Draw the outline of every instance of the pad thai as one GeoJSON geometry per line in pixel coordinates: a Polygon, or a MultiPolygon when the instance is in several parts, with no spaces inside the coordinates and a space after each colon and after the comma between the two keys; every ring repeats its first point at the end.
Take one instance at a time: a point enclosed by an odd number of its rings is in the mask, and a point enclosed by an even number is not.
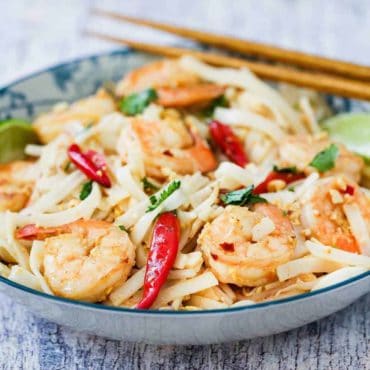
{"type": "Polygon", "coordinates": [[[57,104],[52,110],[37,117],[32,125],[41,143],[25,146],[26,159],[0,165],[0,218],[3,226],[0,231],[0,272],[3,277],[45,293],[69,299],[137,309],[190,310],[216,309],[255,304],[315,291],[366,272],[370,269],[370,198],[366,183],[365,160],[342,143],[333,140],[319,124],[332,114],[322,97],[312,92],[287,86],[272,87],[254,76],[251,71],[211,67],[187,55],[177,60],[161,60],[131,71],[117,83],[100,89],[93,95],[75,102],[57,104]]]}

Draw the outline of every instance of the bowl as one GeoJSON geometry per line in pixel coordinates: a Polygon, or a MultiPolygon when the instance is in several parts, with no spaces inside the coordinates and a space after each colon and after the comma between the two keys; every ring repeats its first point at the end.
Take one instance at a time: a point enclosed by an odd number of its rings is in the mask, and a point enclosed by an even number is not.
{"type": "MultiPolygon", "coordinates": [[[[248,306],[214,310],[176,312],[172,311],[137,310],[113,307],[70,300],[45,294],[0,277],[0,291],[41,317],[83,331],[110,338],[131,341],[158,344],[204,344],[225,342],[269,335],[289,330],[322,318],[347,306],[370,291],[370,271],[332,286],[313,292],[279,300],[248,306]]],[[[47,110],[57,103],[63,101],[71,102],[92,93],[106,81],[115,81],[134,68],[151,61],[154,57],[144,53],[135,52],[129,49],[121,49],[113,52],[85,57],[52,67],[28,76],[5,87],[0,90],[0,120],[15,117],[29,120],[39,113],[47,110]]],[[[327,102],[335,112],[358,111],[370,111],[369,106],[365,103],[326,95],[327,102]]]]}

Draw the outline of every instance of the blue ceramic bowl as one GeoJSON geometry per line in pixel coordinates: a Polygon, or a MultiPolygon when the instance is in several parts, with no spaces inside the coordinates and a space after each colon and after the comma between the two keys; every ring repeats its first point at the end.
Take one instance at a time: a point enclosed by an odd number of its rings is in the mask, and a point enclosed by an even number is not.
{"type": "MultiPolygon", "coordinates": [[[[0,277],[0,291],[37,314],[52,321],[95,334],[116,339],[161,344],[201,344],[231,341],[269,335],[295,328],[324,317],[343,308],[370,291],[370,271],[349,280],[318,291],[289,298],[243,307],[208,311],[184,312],[152,311],[142,311],[78,302],[44,294],[0,277]]],[[[10,84],[0,90],[0,120],[13,117],[31,119],[40,112],[48,110],[56,103],[62,101],[70,102],[91,94],[106,81],[117,80],[124,74],[136,67],[154,59],[155,57],[125,49],[110,53],[83,58],[59,65],[34,74],[10,84]]],[[[356,111],[370,111],[368,104],[346,99],[328,96],[327,100],[335,112],[356,111]]]]}

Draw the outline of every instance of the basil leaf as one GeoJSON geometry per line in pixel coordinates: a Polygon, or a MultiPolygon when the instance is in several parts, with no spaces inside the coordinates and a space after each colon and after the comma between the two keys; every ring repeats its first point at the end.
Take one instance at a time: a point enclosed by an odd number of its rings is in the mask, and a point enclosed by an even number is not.
{"type": "Polygon", "coordinates": [[[263,202],[267,202],[268,201],[264,198],[254,194],[253,193],[254,186],[252,185],[251,185],[247,187],[246,188],[234,191],[221,195],[220,198],[225,205],[237,205],[241,206],[250,205],[257,203],[263,202]]]}
{"type": "Polygon", "coordinates": [[[309,165],[316,168],[319,172],[323,172],[327,171],[331,169],[335,166],[335,161],[339,153],[339,149],[338,148],[335,144],[331,144],[330,146],[317,154],[313,159],[309,165]]]}
{"type": "Polygon", "coordinates": [[[221,95],[213,100],[209,106],[203,111],[203,114],[207,117],[212,117],[216,108],[219,107],[228,107],[229,105],[229,103],[225,95],[221,95]]]}
{"type": "Polygon", "coordinates": [[[286,167],[279,167],[275,165],[273,166],[273,170],[274,172],[283,173],[289,173],[296,174],[298,172],[296,166],[286,167]]]}
{"type": "Polygon", "coordinates": [[[144,191],[146,192],[155,191],[159,190],[159,188],[151,182],[145,177],[141,180],[142,182],[144,191]]]}
{"type": "Polygon", "coordinates": [[[90,194],[92,190],[93,181],[89,181],[85,183],[84,183],[82,187],[82,189],[79,196],[80,200],[83,200],[87,198],[90,194]]]}
{"type": "Polygon", "coordinates": [[[181,182],[177,180],[175,180],[169,184],[167,188],[162,191],[159,195],[160,196],[153,195],[149,198],[151,203],[151,205],[147,208],[146,212],[148,212],[152,211],[158,207],[161,204],[171,195],[178,189],[180,188],[181,182]]]}
{"type": "Polygon", "coordinates": [[[151,102],[156,100],[158,96],[154,89],[148,89],[138,93],[136,93],[129,95],[122,100],[120,104],[120,110],[127,115],[132,116],[142,113],[144,110],[151,102]]]}

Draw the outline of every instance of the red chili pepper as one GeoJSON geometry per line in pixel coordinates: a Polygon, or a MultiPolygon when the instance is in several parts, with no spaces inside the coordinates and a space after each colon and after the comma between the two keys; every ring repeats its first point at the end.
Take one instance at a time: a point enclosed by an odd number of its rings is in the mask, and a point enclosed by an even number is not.
{"type": "Polygon", "coordinates": [[[345,190],[344,193],[353,196],[355,192],[355,188],[353,186],[349,185],[347,185],[345,190]]]}
{"type": "Polygon", "coordinates": [[[256,189],[253,190],[253,194],[258,194],[267,193],[268,191],[268,185],[271,181],[276,180],[282,180],[287,184],[297,181],[305,177],[306,176],[302,173],[286,173],[282,172],[272,171],[266,178],[264,181],[254,188],[256,189]]]}
{"type": "Polygon", "coordinates": [[[167,212],[162,214],[158,217],[154,226],[150,249],[146,267],[146,271],[144,281],[144,288],[143,297],[136,307],[139,309],[149,309],[157,297],[160,289],[166,281],[169,273],[175,261],[178,250],[180,235],[180,225],[177,216],[171,212],[167,212]]]}
{"type": "Polygon", "coordinates": [[[249,161],[241,142],[229,126],[215,120],[210,123],[209,127],[211,135],[216,144],[220,147],[221,151],[233,162],[242,167],[244,167],[249,161]]]}
{"type": "Polygon", "coordinates": [[[82,171],[88,178],[108,188],[112,186],[109,178],[106,172],[106,163],[104,158],[101,154],[91,150],[85,153],[82,152],[80,148],[77,144],[72,144],[68,149],[68,155],[70,159],[75,165],[78,169],[82,171]]]}

